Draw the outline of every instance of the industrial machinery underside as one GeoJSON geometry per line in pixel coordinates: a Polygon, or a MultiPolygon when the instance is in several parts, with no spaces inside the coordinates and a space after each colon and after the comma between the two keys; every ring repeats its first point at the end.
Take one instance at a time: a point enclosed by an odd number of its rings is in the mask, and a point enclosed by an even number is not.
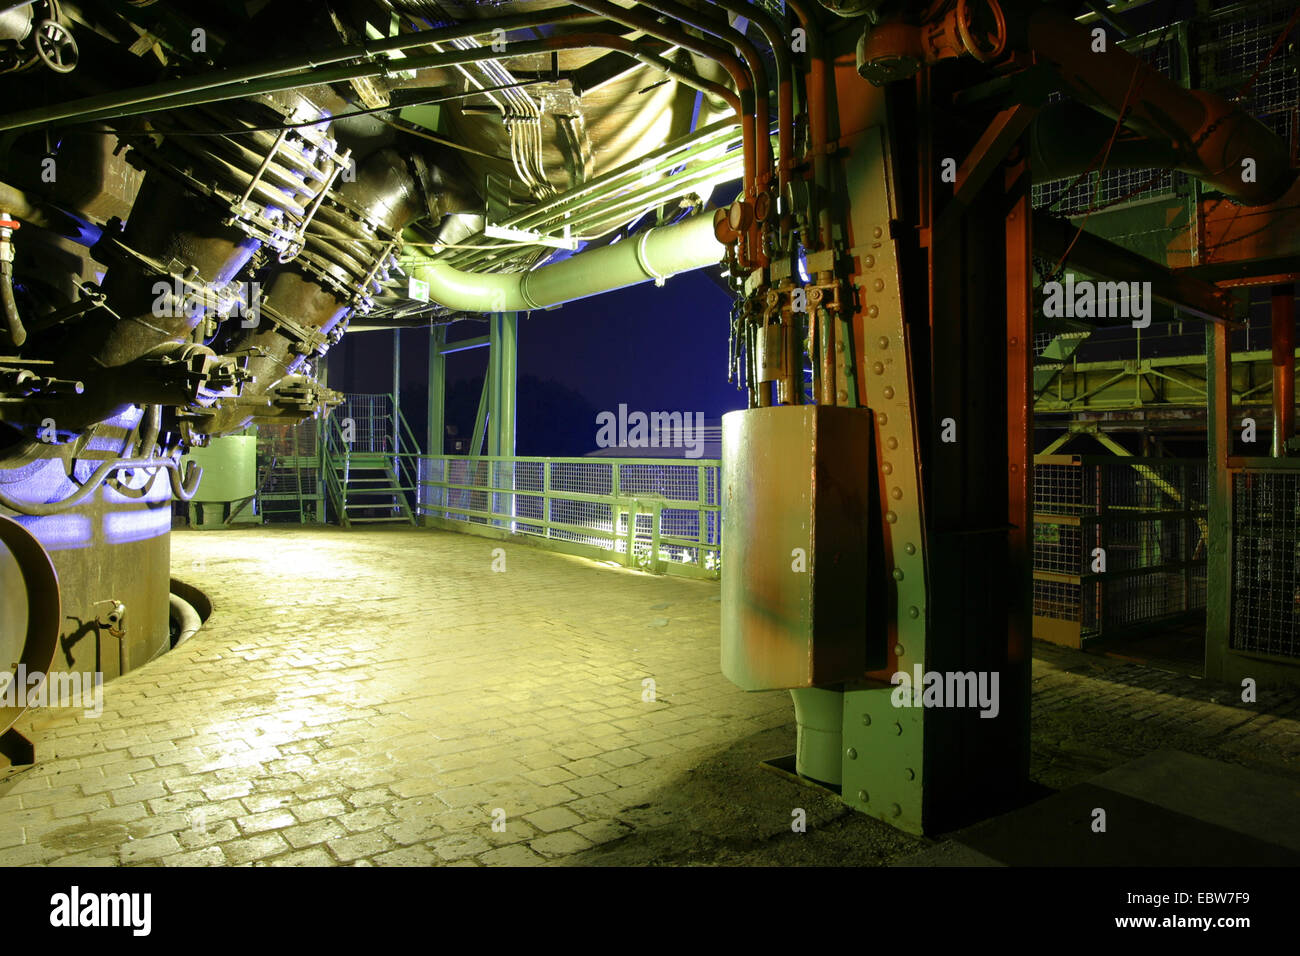
{"type": "MultiPolygon", "coordinates": [[[[1244,208],[1294,199],[1296,171],[1284,142],[1229,101],[1175,86],[1114,44],[1099,53],[1081,5],[1015,0],[450,3],[427,0],[136,2],[42,0],[0,13],[0,162],[0,620],[12,661],[116,675],[166,650],[171,502],[192,495],[200,476],[180,460],[185,450],[254,425],[325,415],[342,399],[320,379],[324,355],[351,329],[443,324],[494,313],[525,312],[690,269],[722,266],[735,294],[732,313],[698,318],[730,325],[732,347],[716,364],[749,398],[725,423],[722,671],[742,688],[795,692],[800,773],[838,790],[848,805],[914,831],[946,825],[1011,801],[1028,771],[1030,375],[1035,257],[1069,252],[1029,206],[1031,180],[1079,173],[1117,134],[1125,163],[1181,169],[1244,208]],[[1000,713],[896,707],[890,675],[914,670],[1000,674],[1000,713]],[[959,419],[960,441],[939,440],[946,418],[959,419]],[[1248,156],[1258,172],[1248,183],[1238,173],[1248,156]]],[[[1148,262],[1166,299],[1230,321],[1231,302],[1214,288],[1148,262]]],[[[1098,252],[1089,267],[1106,276],[1114,265],[1098,252]]]]}

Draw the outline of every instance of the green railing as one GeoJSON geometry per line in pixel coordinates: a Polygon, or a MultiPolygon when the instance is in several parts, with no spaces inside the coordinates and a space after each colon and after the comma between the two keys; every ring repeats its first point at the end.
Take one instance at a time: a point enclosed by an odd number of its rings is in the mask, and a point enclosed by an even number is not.
{"type": "MultiPolygon", "coordinates": [[[[391,394],[363,394],[349,393],[344,403],[330,413],[323,430],[322,474],[332,508],[344,525],[349,499],[349,484],[352,471],[383,468],[392,474],[392,487],[373,488],[375,494],[391,492],[405,504],[396,506],[407,512],[412,512],[413,499],[407,492],[416,491],[419,472],[420,446],[391,394]]],[[[352,489],[354,494],[364,493],[364,489],[352,489]]]]}
{"type": "Polygon", "coordinates": [[[425,525],[501,538],[517,536],[556,550],[654,571],[717,578],[720,566],[719,462],[715,460],[442,456],[420,458],[419,511],[425,525]]]}

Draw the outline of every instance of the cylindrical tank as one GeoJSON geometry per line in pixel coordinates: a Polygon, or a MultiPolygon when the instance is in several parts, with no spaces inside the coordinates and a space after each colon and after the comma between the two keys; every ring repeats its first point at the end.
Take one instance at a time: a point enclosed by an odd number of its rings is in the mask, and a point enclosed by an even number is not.
{"type": "MultiPolygon", "coordinates": [[[[252,497],[256,492],[256,437],[249,435],[236,435],[213,438],[206,447],[190,449],[186,457],[204,469],[202,479],[191,505],[191,524],[198,528],[220,526],[224,521],[230,504],[252,497]]],[[[250,508],[243,512],[250,518],[254,515],[250,508]]]]}

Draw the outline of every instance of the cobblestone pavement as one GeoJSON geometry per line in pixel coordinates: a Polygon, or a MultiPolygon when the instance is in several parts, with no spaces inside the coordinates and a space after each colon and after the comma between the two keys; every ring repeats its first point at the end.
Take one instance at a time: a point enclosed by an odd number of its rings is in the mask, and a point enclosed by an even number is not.
{"type": "MultiPolygon", "coordinates": [[[[903,857],[929,843],[847,810],[831,796],[758,769],[758,760],[790,752],[794,742],[793,708],[785,692],[744,694],[720,676],[717,585],[619,570],[517,544],[424,530],[257,529],[173,534],[173,574],[207,591],[216,610],[189,643],[106,687],[103,716],[91,719],[75,708],[26,713],[18,728],[36,742],[38,762],[0,780],[0,865],[507,865],[620,863],[879,864],[903,857]],[[793,809],[807,813],[808,833],[791,833],[793,809]],[[506,572],[493,571],[493,548],[505,548],[506,572]]],[[[1050,786],[1067,786],[1149,750],[1170,746],[1284,773],[1298,773],[1300,694],[1262,695],[1259,705],[1236,704],[1234,690],[1153,669],[1040,645],[1035,666],[1034,776],[1050,786]]]]}

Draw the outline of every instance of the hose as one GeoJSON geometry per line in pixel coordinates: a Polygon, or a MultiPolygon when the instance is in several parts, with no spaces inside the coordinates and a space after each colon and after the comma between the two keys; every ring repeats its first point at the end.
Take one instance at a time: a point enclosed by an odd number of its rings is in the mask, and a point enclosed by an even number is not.
{"type": "Polygon", "coordinates": [[[114,471],[130,468],[163,468],[167,470],[173,496],[182,501],[189,501],[194,497],[202,477],[203,469],[190,461],[183,482],[179,470],[179,463],[176,459],[129,458],[105,462],[98,467],[76,492],[60,501],[39,503],[19,501],[0,491],[0,505],[16,513],[31,516],[46,516],[63,513],[87,500],[114,471]]]}
{"type": "Polygon", "coordinates": [[[170,593],[169,598],[170,617],[177,622],[179,629],[178,636],[172,644],[172,649],[179,647],[199,630],[202,625],[202,621],[198,613],[193,606],[175,593],[170,593]]]}
{"type": "Polygon", "coordinates": [[[0,261],[0,298],[3,302],[3,308],[6,320],[8,338],[14,348],[19,348],[26,342],[27,334],[20,317],[14,296],[13,283],[13,263],[8,261],[0,261]]]}

